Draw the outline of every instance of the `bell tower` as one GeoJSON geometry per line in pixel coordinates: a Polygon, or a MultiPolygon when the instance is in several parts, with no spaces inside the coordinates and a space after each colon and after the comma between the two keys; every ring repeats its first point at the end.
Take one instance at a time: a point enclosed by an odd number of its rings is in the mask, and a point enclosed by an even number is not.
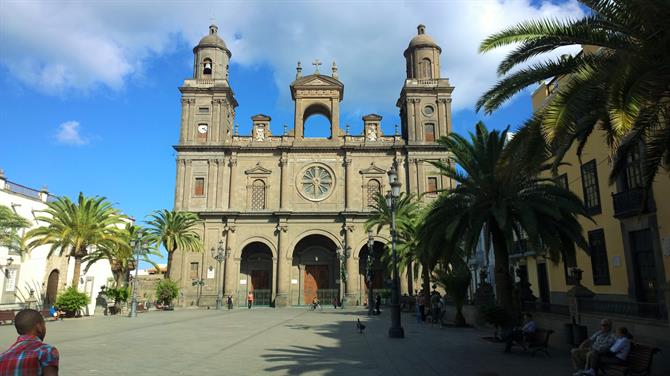
{"type": "Polygon", "coordinates": [[[194,58],[192,78],[186,79],[179,89],[182,94],[182,106],[181,127],[179,145],[208,144],[221,144],[230,142],[232,138],[235,110],[238,105],[228,81],[229,75],[229,62],[232,55],[224,41],[218,34],[218,29],[217,25],[211,25],[208,32],[193,49],[194,58]]]}
{"type": "Polygon", "coordinates": [[[442,50],[426,32],[426,27],[420,24],[417,28],[417,34],[410,42],[404,53],[406,61],[406,77],[397,105],[399,107],[402,126],[402,137],[410,144],[431,144],[440,137],[448,135],[452,129],[451,106],[451,94],[454,88],[450,86],[448,78],[440,78],[440,55],[442,50]]]}

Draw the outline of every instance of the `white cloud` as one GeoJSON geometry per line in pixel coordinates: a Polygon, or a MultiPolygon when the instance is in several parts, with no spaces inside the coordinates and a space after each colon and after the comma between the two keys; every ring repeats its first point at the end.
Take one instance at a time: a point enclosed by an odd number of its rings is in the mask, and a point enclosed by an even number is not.
{"type": "Polygon", "coordinates": [[[121,90],[127,81],[141,75],[148,57],[174,50],[179,35],[193,45],[206,33],[212,16],[216,17],[219,29],[233,55],[233,63],[252,66],[262,63],[272,66],[282,101],[289,101],[288,86],[294,77],[296,61],[301,60],[307,74],[313,70],[309,62],[316,58],[325,62],[322,72],[336,59],[340,72],[340,79],[345,83],[345,106],[349,112],[375,112],[385,108],[397,98],[405,73],[403,52],[420,22],[427,25],[427,31],[442,47],[442,77],[449,77],[455,88],[453,105],[455,110],[472,107],[478,96],[496,81],[496,66],[507,51],[501,50],[485,55],[477,54],[479,43],[490,34],[520,21],[540,17],[579,17],[584,14],[574,0],[559,5],[547,1],[536,7],[528,0],[483,0],[443,2],[261,2],[137,2],[131,6],[124,2],[4,2],[0,38],[5,46],[0,60],[17,79],[41,91],[58,94],[71,89],[84,92],[99,86],[121,90]]]}
{"type": "Polygon", "coordinates": [[[56,139],[59,143],[67,145],[74,145],[78,146],[88,144],[90,139],[83,137],[80,133],[80,123],[76,121],[67,121],[59,125],[58,130],[56,134],[56,139]]]}

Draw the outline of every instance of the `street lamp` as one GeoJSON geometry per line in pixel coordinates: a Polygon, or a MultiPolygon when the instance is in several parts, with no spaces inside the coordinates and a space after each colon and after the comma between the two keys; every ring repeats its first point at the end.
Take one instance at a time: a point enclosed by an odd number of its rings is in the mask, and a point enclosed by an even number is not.
{"type": "Polygon", "coordinates": [[[391,303],[391,326],[389,330],[389,336],[392,338],[404,338],[404,330],[401,325],[400,303],[399,278],[398,263],[396,251],[396,206],[400,193],[401,184],[398,180],[398,176],[396,168],[394,163],[388,173],[391,190],[386,197],[387,203],[391,209],[391,217],[392,257],[393,267],[391,303]]]}
{"type": "Polygon", "coordinates": [[[341,302],[344,300],[342,295],[344,292],[344,285],[348,278],[346,267],[346,260],[349,256],[349,253],[345,245],[344,249],[340,248],[336,249],[336,254],[339,261],[340,271],[340,294],[338,294],[339,300],[341,302]]]}
{"type": "Polygon", "coordinates": [[[137,317],[137,297],[138,281],[138,277],[139,261],[140,255],[145,253],[147,248],[147,244],[139,240],[131,240],[130,245],[136,258],[135,263],[135,271],[133,281],[133,293],[131,302],[131,306],[130,317],[133,318],[137,317]]]}
{"type": "Polygon", "coordinates": [[[372,302],[374,301],[373,282],[374,252],[373,254],[374,243],[374,239],[372,229],[368,229],[368,251],[366,267],[366,277],[368,284],[368,316],[372,316],[374,311],[372,302]]]}
{"type": "Polygon", "coordinates": [[[223,240],[220,240],[217,248],[212,247],[211,250],[212,257],[218,262],[218,267],[217,271],[219,276],[219,280],[217,282],[217,290],[216,309],[220,311],[222,304],[222,282],[220,277],[221,265],[224,260],[225,260],[226,256],[226,251],[223,245],[223,240]]]}

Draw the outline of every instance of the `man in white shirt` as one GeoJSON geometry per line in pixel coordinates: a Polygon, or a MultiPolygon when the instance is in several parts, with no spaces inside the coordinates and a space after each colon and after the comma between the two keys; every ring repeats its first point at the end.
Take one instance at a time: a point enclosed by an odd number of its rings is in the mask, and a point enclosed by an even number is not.
{"type": "Polygon", "coordinates": [[[631,336],[626,327],[619,327],[617,330],[617,338],[613,344],[606,353],[600,354],[593,352],[587,356],[586,364],[586,368],[580,375],[593,376],[597,375],[597,369],[604,365],[616,364],[619,365],[625,363],[631,348],[631,344],[630,340],[631,336]]]}

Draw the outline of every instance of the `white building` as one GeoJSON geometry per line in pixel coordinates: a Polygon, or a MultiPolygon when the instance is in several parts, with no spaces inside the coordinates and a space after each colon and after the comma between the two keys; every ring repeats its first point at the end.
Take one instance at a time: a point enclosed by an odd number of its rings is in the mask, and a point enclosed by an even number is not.
{"type": "MultiPolygon", "coordinates": [[[[0,247],[0,267],[2,271],[0,278],[0,305],[3,309],[18,308],[29,298],[32,291],[38,303],[47,307],[54,302],[58,293],[62,290],[70,286],[74,270],[74,259],[54,253],[51,258],[47,258],[50,246],[46,245],[35,248],[28,254],[22,257],[17,253],[4,247],[0,247]]],[[[36,218],[41,215],[40,211],[47,209],[46,203],[55,200],[56,196],[50,195],[45,187],[38,191],[7,180],[3,173],[0,169],[0,204],[9,207],[17,214],[31,221],[33,228],[38,226],[36,218]]],[[[79,289],[87,293],[91,298],[86,314],[93,314],[95,306],[95,299],[101,287],[107,285],[108,281],[112,276],[110,265],[106,259],[93,264],[86,273],[86,264],[82,264],[79,289]]],[[[30,230],[26,229],[21,232],[30,230]]]]}

